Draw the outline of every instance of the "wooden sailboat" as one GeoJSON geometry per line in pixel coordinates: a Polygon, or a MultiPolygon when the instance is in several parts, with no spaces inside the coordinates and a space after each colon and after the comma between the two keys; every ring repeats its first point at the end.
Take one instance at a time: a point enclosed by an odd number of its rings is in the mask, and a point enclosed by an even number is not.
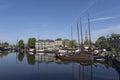
{"type": "MultiPolygon", "coordinates": [[[[91,54],[87,54],[85,53],[90,53],[83,50],[83,42],[82,29],[82,24],[80,20],[81,28],[80,26],[81,30],[81,37],[82,35],[81,40],[81,44],[82,44],[80,47],[80,38],[79,27],[77,23],[77,27],[78,41],[78,53],[80,54],[76,54],[71,56],[66,56],[68,57],[64,56],[60,56],[59,58],[63,60],[77,61],[92,61],[93,60],[93,56],[91,54]]],[[[88,24],[89,26],[89,40],[91,46],[91,42],[90,29],[90,23],[88,24]]],[[[72,29],[71,31],[71,38],[72,36],[72,29]]],[[[89,18],[88,21],[89,23],[89,18]]],[[[72,37],[72,39],[73,39],[73,38],[72,37]]]]}

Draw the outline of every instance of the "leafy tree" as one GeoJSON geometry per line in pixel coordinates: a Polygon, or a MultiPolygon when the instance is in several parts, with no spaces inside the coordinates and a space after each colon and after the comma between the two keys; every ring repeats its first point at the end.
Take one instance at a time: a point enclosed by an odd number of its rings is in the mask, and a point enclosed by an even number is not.
{"type": "Polygon", "coordinates": [[[64,39],[63,42],[64,47],[68,47],[69,45],[69,39],[64,39]]]}
{"type": "Polygon", "coordinates": [[[74,40],[70,40],[69,43],[69,47],[73,48],[74,47],[76,46],[76,41],[74,40]]]}
{"type": "Polygon", "coordinates": [[[7,42],[4,42],[2,45],[2,47],[6,48],[4,47],[9,47],[9,43],[7,42]]]}
{"type": "Polygon", "coordinates": [[[111,48],[111,50],[112,54],[116,55],[116,50],[113,48],[111,48]]]}
{"type": "Polygon", "coordinates": [[[101,40],[106,40],[105,36],[102,36],[97,39],[101,40]]]}
{"type": "Polygon", "coordinates": [[[118,34],[112,33],[111,36],[112,37],[120,36],[120,34],[118,34]]]}
{"type": "Polygon", "coordinates": [[[27,45],[28,48],[35,48],[35,44],[36,40],[35,38],[29,38],[27,45]]]}
{"type": "Polygon", "coordinates": [[[95,44],[96,46],[97,47],[101,49],[103,48],[107,48],[106,49],[110,47],[109,43],[107,42],[105,37],[103,36],[102,36],[98,38],[95,44]]]}
{"type": "Polygon", "coordinates": [[[95,44],[97,46],[95,47],[101,48],[101,44],[103,40],[105,40],[107,39],[103,36],[102,36],[98,38],[95,44]]]}
{"type": "Polygon", "coordinates": [[[20,49],[24,49],[24,47],[25,45],[23,40],[19,40],[19,41],[18,45],[20,49]]]}
{"type": "Polygon", "coordinates": [[[71,48],[76,46],[76,41],[74,40],[64,39],[63,42],[64,47],[66,47],[71,48]]]}

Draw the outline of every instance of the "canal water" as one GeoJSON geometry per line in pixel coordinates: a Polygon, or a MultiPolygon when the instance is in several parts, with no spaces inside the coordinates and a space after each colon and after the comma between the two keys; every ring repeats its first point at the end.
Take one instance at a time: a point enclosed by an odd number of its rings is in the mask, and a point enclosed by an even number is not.
{"type": "Polygon", "coordinates": [[[114,65],[109,61],[108,63],[107,61],[95,62],[90,63],[84,62],[76,62],[62,61],[53,57],[48,54],[47,54],[43,57],[42,55],[42,57],[38,55],[34,55],[34,56],[23,53],[7,52],[2,52],[4,53],[0,53],[0,80],[120,80],[120,74],[119,72],[114,65]]]}

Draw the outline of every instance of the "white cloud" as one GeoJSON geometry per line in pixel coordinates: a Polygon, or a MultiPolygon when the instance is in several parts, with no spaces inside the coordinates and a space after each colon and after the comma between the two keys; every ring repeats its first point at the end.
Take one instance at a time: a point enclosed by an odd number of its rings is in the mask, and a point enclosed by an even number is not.
{"type": "Polygon", "coordinates": [[[106,28],[98,30],[93,31],[91,32],[92,36],[92,40],[94,43],[97,39],[98,38],[101,36],[106,36],[111,34],[114,33],[120,34],[120,23],[119,25],[113,26],[106,28]]]}
{"type": "Polygon", "coordinates": [[[116,17],[102,17],[100,18],[91,19],[91,22],[100,21],[112,19],[118,18],[116,17]]]}

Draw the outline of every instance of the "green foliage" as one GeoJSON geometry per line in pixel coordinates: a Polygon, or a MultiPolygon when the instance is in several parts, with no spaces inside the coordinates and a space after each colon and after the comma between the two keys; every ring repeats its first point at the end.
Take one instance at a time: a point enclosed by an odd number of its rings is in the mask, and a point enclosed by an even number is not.
{"type": "Polygon", "coordinates": [[[24,47],[25,45],[23,40],[19,40],[19,41],[18,45],[20,49],[24,49],[24,47]]]}
{"type": "Polygon", "coordinates": [[[63,42],[64,47],[66,47],[71,48],[76,46],[76,41],[74,40],[64,39],[63,42]]]}
{"type": "Polygon", "coordinates": [[[2,55],[1,53],[0,57],[7,56],[9,53],[5,51],[6,52],[2,52],[2,55]]]}
{"type": "Polygon", "coordinates": [[[5,47],[9,47],[9,43],[7,42],[5,42],[1,44],[3,48],[4,47],[5,49],[5,47]]]}
{"type": "Polygon", "coordinates": [[[107,42],[105,37],[103,36],[102,36],[98,38],[95,44],[97,48],[98,46],[99,49],[104,48],[106,49],[110,47],[109,43],[107,42]]]}
{"type": "Polygon", "coordinates": [[[76,41],[74,40],[70,40],[69,44],[69,48],[70,47],[72,48],[76,46],[76,41]]]}
{"type": "Polygon", "coordinates": [[[35,38],[29,38],[27,45],[28,48],[35,48],[35,44],[36,40],[35,38]]]}
{"type": "MultiPolygon", "coordinates": [[[[110,44],[109,46],[110,42],[109,44],[104,36],[102,36],[98,38],[95,44],[97,48],[101,49],[102,47],[108,49],[106,50],[110,50],[114,53],[115,53],[114,49],[111,49],[110,44]]],[[[110,37],[115,37],[120,36],[120,34],[118,34],[112,33],[110,37]]]]}
{"type": "Polygon", "coordinates": [[[103,36],[102,36],[98,38],[95,44],[97,46],[95,47],[101,48],[101,43],[104,39],[105,40],[107,39],[103,36]]]}
{"type": "Polygon", "coordinates": [[[34,65],[35,63],[35,56],[31,56],[29,55],[28,54],[27,59],[28,64],[34,65]]]}
{"type": "Polygon", "coordinates": [[[23,53],[19,53],[18,55],[18,59],[20,62],[23,61],[24,55],[23,53]]]}
{"type": "Polygon", "coordinates": [[[102,36],[97,39],[100,40],[103,41],[101,40],[106,40],[105,36],[102,36]]]}
{"type": "Polygon", "coordinates": [[[116,55],[116,50],[113,48],[111,48],[111,50],[112,54],[116,55]]]}
{"type": "Polygon", "coordinates": [[[69,39],[64,39],[63,42],[64,47],[67,47],[69,44],[69,39]]]}
{"type": "Polygon", "coordinates": [[[120,36],[120,34],[117,34],[113,33],[112,32],[111,37],[115,37],[120,36]]]}

